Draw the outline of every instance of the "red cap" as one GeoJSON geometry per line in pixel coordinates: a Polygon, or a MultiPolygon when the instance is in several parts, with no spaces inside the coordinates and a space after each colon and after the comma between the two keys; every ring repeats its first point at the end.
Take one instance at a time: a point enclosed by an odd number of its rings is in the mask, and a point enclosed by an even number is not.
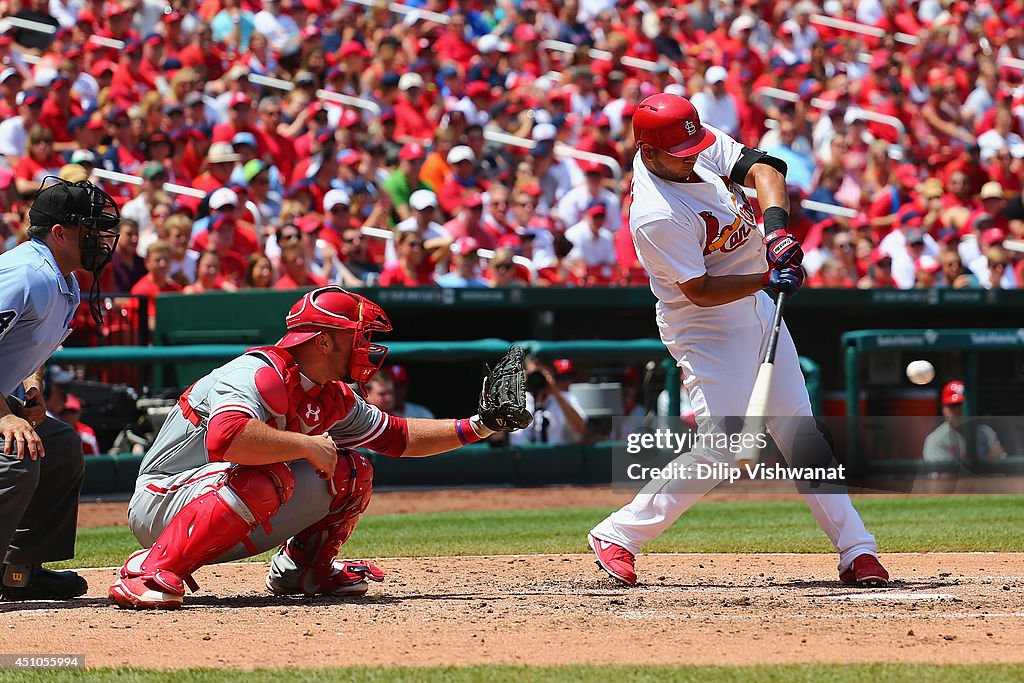
{"type": "Polygon", "coordinates": [[[498,248],[507,247],[517,251],[522,247],[522,241],[518,235],[509,233],[501,236],[498,240],[497,244],[498,248]]]}
{"type": "Polygon", "coordinates": [[[393,365],[388,368],[387,372],[391,377],[395,385],[408,385],[409,381],[407,369],[401,365],[393,365]]]}
{"type": "Polygon", "coordinates": [[[80,399],[76,396],[72,394],[66,394],[64,409],[66,411],[82,411],[82,405],[80,399]]]}
{"type": "Polygon", "coordinates": [[[556,375],[567,375],[575,373],[575,367],[573,362],[568,359],[558,359],[553,362],[553,365],[556,375]]]}
{"type": "Polygon", "coordinates": [[[983,231],[980,236],[980,240],[983,246],[1001,245],[1006,237],[1005,231],[994,226],[983,231]]]}
{"type": "Polygon", "coordinates": [[[296,226],[299,227],[300,231],[307,234],[314,232],[323,226],[321,218],[314,214],[309,214],[298,218],[294,221],[296,226]]]}
{"type": "Polygon", "coordinates": [[[949,84],[951,79],[947,71],[940,67],[934,67],[927,72],[926,80],[929,87],[943,87],[949,84]]]}
{"type": "Polygon", "coordinates": [[[693,156],[711,146],[715,141],[715,134],[702,126],[697,111],[687,99],[681,96],[667,93],[659,93],[648,97],[641,101],[633,118],[634,136],[638,144],[645,143],[675,156],[693,156]]]}
{"type": "Polygon", "coordinates": [[[941,268],[939,261],[933,257],[925,254],[916,259],[914,265],[916,271],[931,274],[937,273],[941,268]]]}
{"type": "Polygon", "coordinates": [[[346,166],[357,167],[361,162],[361,155],[355,150],[347,147],[346,149],[340,150],[337,155],[337,161],[346,166]]]}
{"type": "Polygon", "coordinates": [[[174,11],[164,13],[161,19],[163,23],[168,24],[183,20],[183,16],[180,12],[174,11]]]}
{"type": "Polygon", "coordinates": [[[454,244],[454,249],[455,253],[464,256],[471,254],[475,254],[480,247],[479,242],[474,238],[470,236],[465,236],[458,239],[454,244]]]}
{"type": "Polygon", "coordinates": [[[95,62],[91,67],[90,72],[93,77],[98,77],[103,73],[108,71],[112,73],[114,70],[114,66],[112,62],[106,59],[102,59],[95,62]]]}
{"type": "Polygon", "coordinates": [[[372,54],[360,43],[354,40],[349,40],[340,47],[338,51],[338,57],[345,58],[352,56],[360,56],[366,58],[372,57],[372,54]]]}
{"type": "Polygon", "coordinates": [[[108,3],[104,8],[103,13],[105,18],[109,18],[126,13],[128,10],[117,3],[108,3]]]}
{"type": "Polygon", "coordinates": [[[342,128],[349,128],[357,124],[361,123],[361,118],[358,113],[351,109],[345,109],[342,113],[339,119],[339,126],[342,128]]]}
{"type": "Polygon", "coordinates": [[[910,204],[906,204],[899,209],[897,213],[897,223],[900,228],[922,227],[923,221],[923,216],[915,204],[910,204]]]}
{"type": "Polygon", "coordinates": [[[958,405],[963,403],[965,390],[963,382],[958,380],[954,380],[946,384],[943,388],[941,394],[941,400],[943,405],[958,405]]]}
{"type": "Polygon", "coordinates": [[[466,85],[465,95],[471,98],[481,96],[490,96],[490,87],[488,83],[484,81],[473,81],[466,85]]]}
{"type": "Polygon", "coordinates": [[[251,106],[252,102],[252,98],[247,93],[241,92],[235,92],[231,97],[229,101],[229,107],[232,108],[243,105],[247,106],[251,106]]]}
{"type": "Polygon", "coordinates": [[[918,168],[911,164],[904,164],[898,167],[896,174],[901,183],[905,188],[910,190],[915,189],[921,180],[918,168]]]}
{"type": "Polygon", "coordinates": [[[461,206],[468,208],[481,207],[483,204],[483,199],[481,194],[477,192],[471,192],[464,195],[461,200],[461,206]]]}
{"type": "Polygon", "coordinates": [[[410,143],[403,146],[399,154],[400,161],[423,159],[425,156],[425,150],[423,146],[417,143],[410,143]]]}
{"type": "Polygon", "coordinates": [[[521,191],[533,197],[539,197],[544,193],[541,187],[538,183],[532,182],[534,183],[528,183],[520,187],[521,191]]]}
{"type": "Polygon", "coordinates": [[[610,126],[610,120],[608,116],[602,112],[599,112],[589,117],[586,124],[597,128],[610,126]]]}
{"type": "Polygon", "coordinates": [[[536,40],[539,38],[539,34],[533,26],[528,24],[520,24],[515,29],[513,33],[513,38],[518,41],[524,42],[528,42],[536,40]]]}

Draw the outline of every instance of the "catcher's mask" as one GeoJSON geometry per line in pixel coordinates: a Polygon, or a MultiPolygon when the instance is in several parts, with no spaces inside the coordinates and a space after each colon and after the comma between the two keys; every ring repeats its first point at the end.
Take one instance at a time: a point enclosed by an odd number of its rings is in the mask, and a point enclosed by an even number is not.
{"type": "Polygon", "coordinates": [[[363,391],[365,384],[379,369],[383,363],[387,353],[387,348],[371,342],[371,335],[376,332],[389,332],[392,328],[391,322],[380,307],[365,297],[355,294],[335,285],[315,289],[304,295],[290,310],[286,317],[287,332],[276,345],[283,348],[295,346],[310,340],[325,329],[353,329],[352,349],[349,364],[349,381],[355,381],[363,391]]]}
{"type": "Polygon", "coordinates": [[[47,229],[57,224],[79,228],[79,243],[82,266],[94,275],[89,297],[90,310],[97,325],[103,325],[103,315],[99,300],[100,290],[100,275],[103,269],[112,259],[119,237],[120,213],[116,204],[108,193],[87,180],[71,182],[55,176],[46,176],[36,193],[29,213],[30,223],[33,228],[47,229]]]}

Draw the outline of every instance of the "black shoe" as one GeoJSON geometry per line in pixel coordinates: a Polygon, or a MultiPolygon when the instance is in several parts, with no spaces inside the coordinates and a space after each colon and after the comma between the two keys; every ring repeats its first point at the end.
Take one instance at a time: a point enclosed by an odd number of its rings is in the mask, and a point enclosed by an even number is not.
{"type": "Polygon", "coordinates": [[[23,587],[0,586],[0,595],[6,601],[59,600],[66,600],[84,595],[88,589],[88,585],[85,579],[72,571],[56,571],[40,568],[35,570],[29,584],[23,587]]]}

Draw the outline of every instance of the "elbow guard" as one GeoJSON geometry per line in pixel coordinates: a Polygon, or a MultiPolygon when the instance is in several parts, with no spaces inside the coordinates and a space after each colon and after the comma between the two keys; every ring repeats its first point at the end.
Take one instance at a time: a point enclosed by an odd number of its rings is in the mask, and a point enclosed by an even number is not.
{"type": "Polygon", "coordinates": [[[768,165],[777,170],[784,176],[786,175],[788,168],[786,163],[781,159],[769,155],[762,150],[744,147],[739,158],[734,165],[729,179],[740,185],[745,185],[747,176],[754,164],[761,163],[768,165]]]}

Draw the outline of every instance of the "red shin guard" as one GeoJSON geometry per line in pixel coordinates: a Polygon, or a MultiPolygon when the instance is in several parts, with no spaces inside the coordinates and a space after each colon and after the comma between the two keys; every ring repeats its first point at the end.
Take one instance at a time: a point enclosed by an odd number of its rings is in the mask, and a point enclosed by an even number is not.
{"type": "Polygon", "coordinates": [[[384,574],[371,564],[373,571],[353,572],[339,571],[334,561],[342,544],[348,540],[356,527],[359,517],[368,505],[371,497],[373,469],[365,455],[352,451],[339,451],[334,477],[327,482],[333,496],[331,509],[325,517],[297,534],[285,544],[285,552],[303,571],[300,585],[304,587],[316,587],[319,592],[328,592],[333,585],[344,585],[357,583],[363,579],[381,580],[384,574]]]}
{"type": "Polygon", "coordinates": [[[248,536],[257,526],[263,526],[269,531],[269,520],[291,496],[294,486],[294,477],[285,463],[261,466],[237,466],[230,469],[217,487],[193,500],[183,507],[163,531],[150,550],[141,565],[122,568],[122,577],[133,576],[152,581],[172,593],[184,594],[183,581],[194,591],[198,588],[191,576],[194,571],[241,543],[251,547],[248,536]]]}

